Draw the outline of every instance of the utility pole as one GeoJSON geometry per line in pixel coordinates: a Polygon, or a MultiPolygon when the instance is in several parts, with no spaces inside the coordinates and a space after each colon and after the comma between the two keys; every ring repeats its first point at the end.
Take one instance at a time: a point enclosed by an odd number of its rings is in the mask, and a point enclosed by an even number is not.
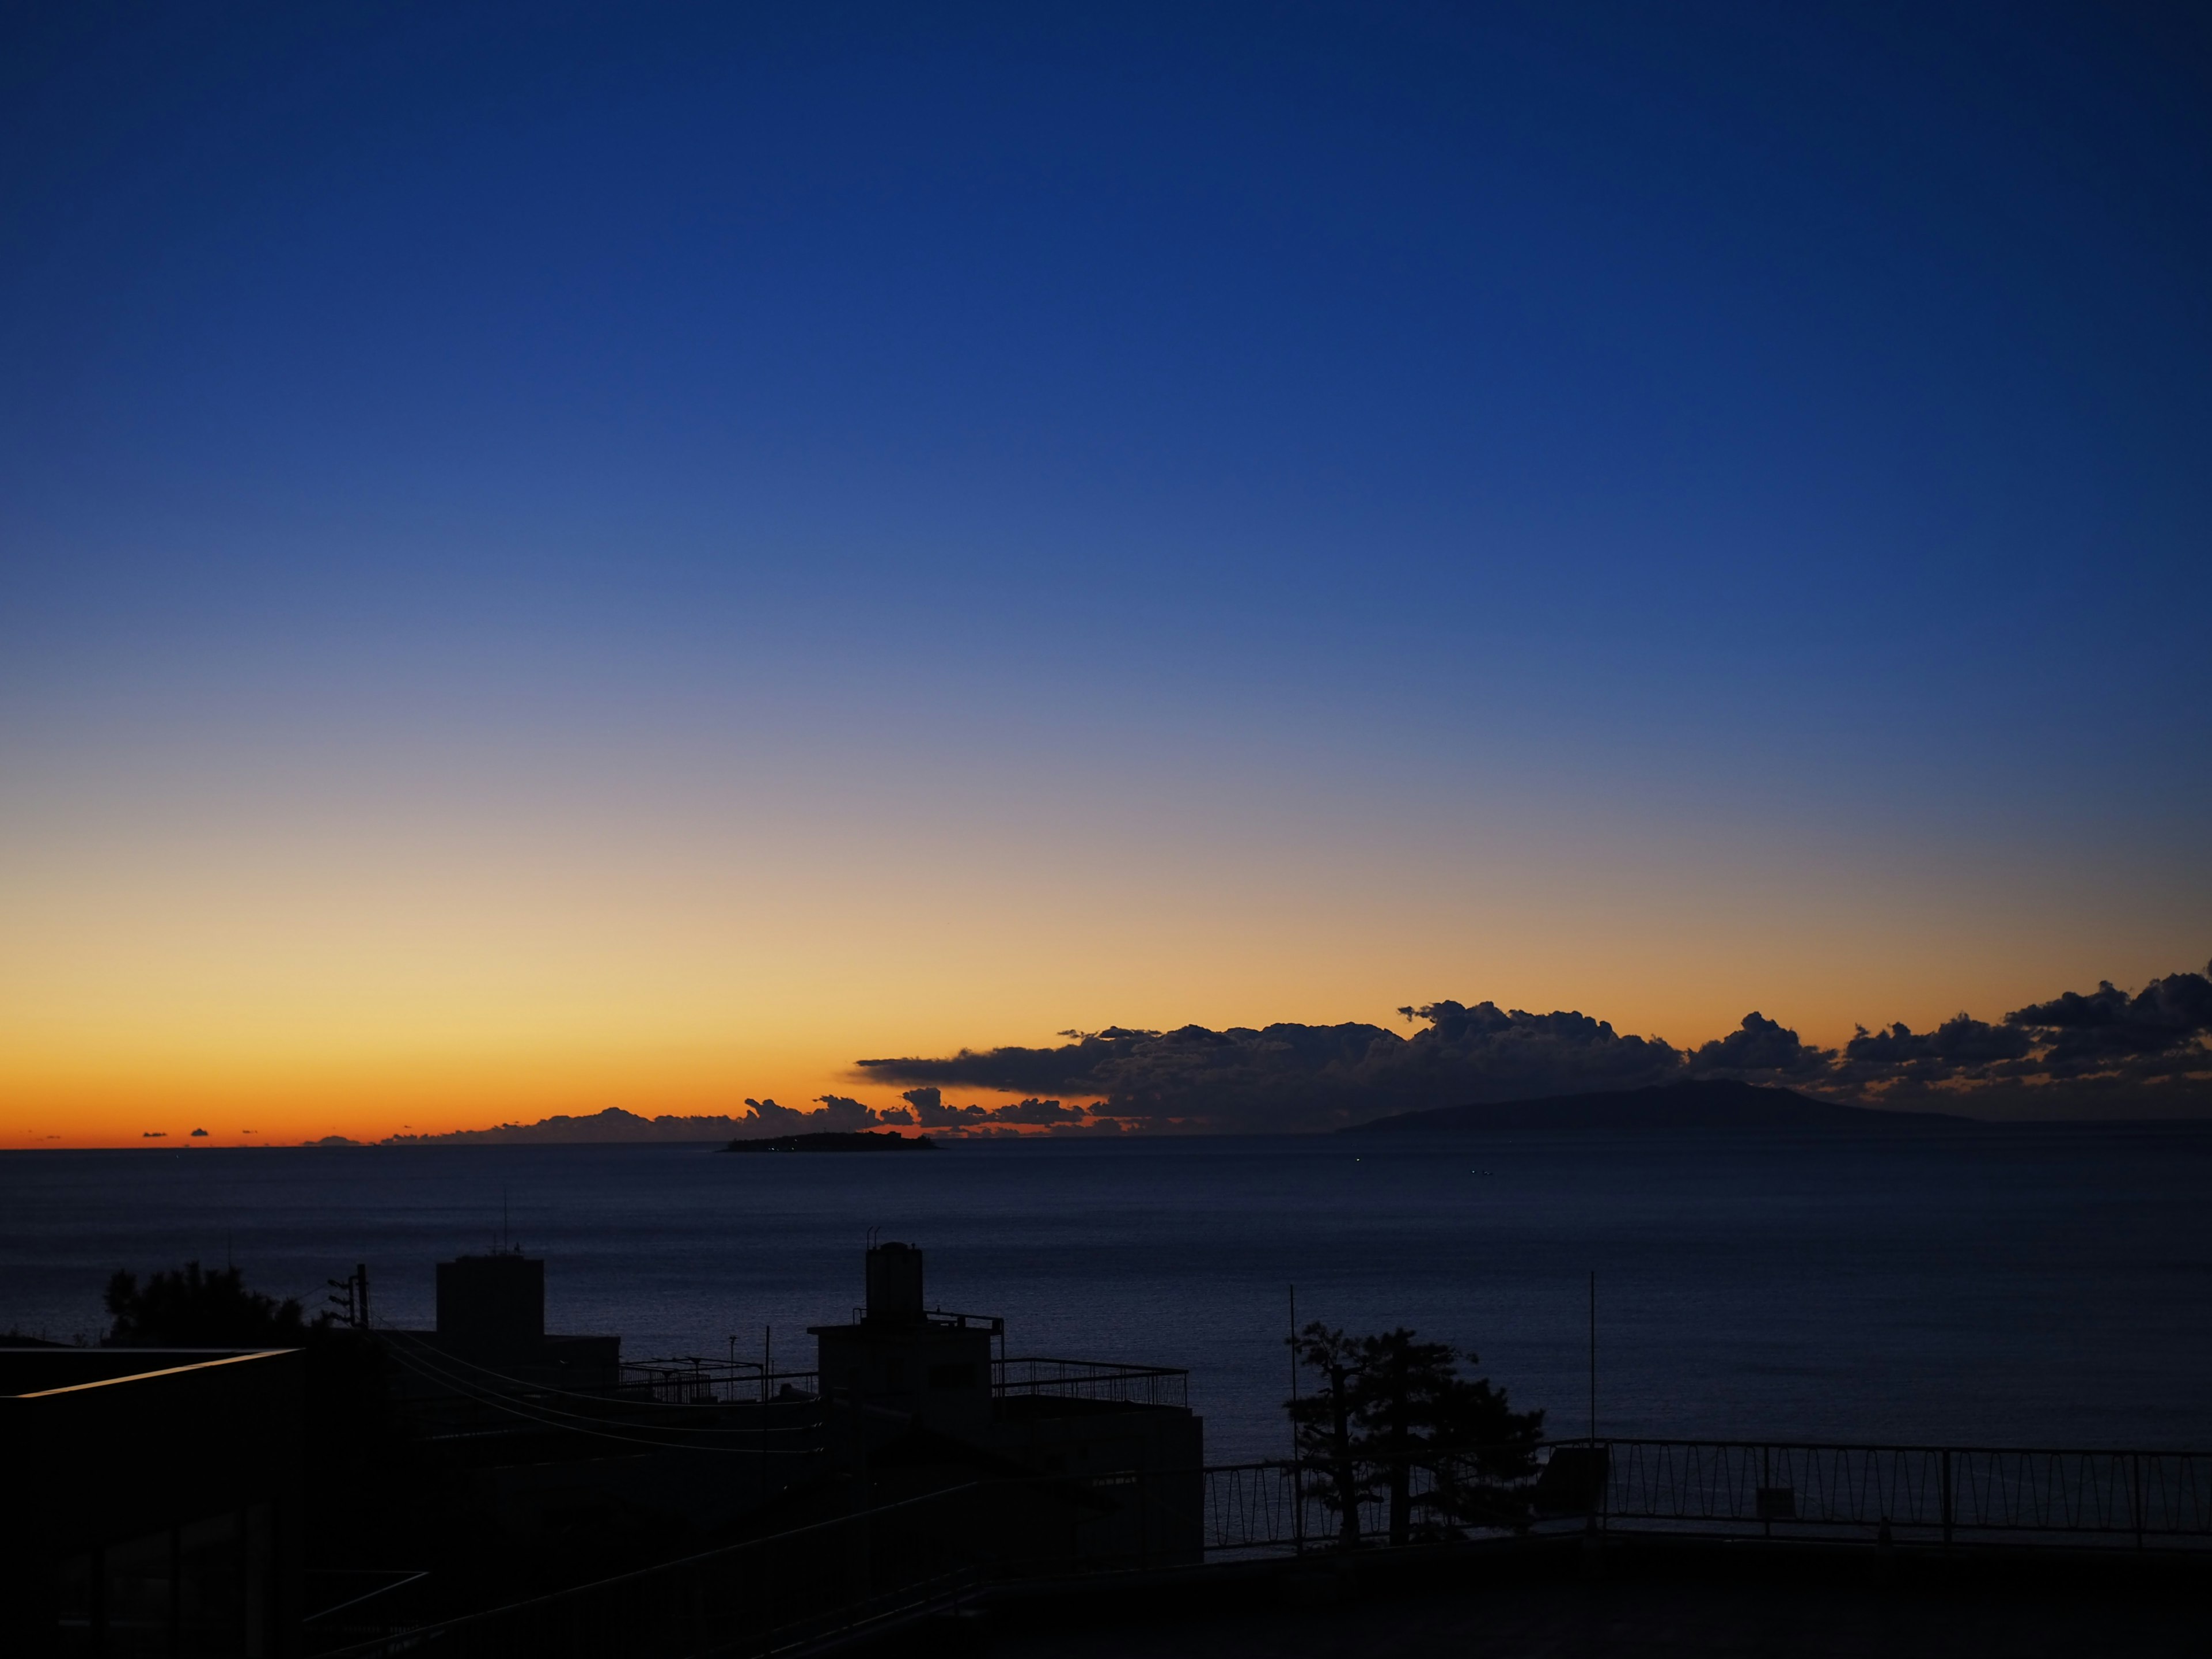
{"type": "Polygon", "coordinates": [[[354,1274],[344,1279],[332,1279],[325,1282],[333,1293],[325,1298],[331,1305],[343,1310],[344,1322],[349,1328],[363,1331],[369,1329],[369,1283],[365,1264],[356,1264],[354,1274]]]}

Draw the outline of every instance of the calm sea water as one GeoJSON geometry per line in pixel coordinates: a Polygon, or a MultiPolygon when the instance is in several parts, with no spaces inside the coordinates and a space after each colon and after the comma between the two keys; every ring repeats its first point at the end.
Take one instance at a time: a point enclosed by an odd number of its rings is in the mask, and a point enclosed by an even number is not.
{"type": "Polygon", "coordinates": [[[1587,1408],[1587,1273],[1597,1272],[1601,1427],[1610,1433],[2089,1445],[2212,1446],[2212,1126],[2130,1129],[2014,1128],[1877,1137],[1823,1134],[1502,1135],[1456,1142],[1337,1138],[977,1144],[920,1158],[737,1158],[696,1147],[489,1147],[0,1153],[0,1322],[64,1339],[101,1327],[100,1290],[112,1270],[234,1259],[252,1286],[308,1299],[359,1261],[369,1264],[380,1323],[431,1323],[434,1261],[490,1243],[506,1197],[516,1239],[548,1261],[549,1323],[561,1331],[620,1333],[627,1355],[754,1353],[772,1326],[780,1364],[812,1364],[804,1326],[845,1318],[861,1295],[861,1248],[870,1228],[925,1248],[933,1301],[1008,1319],[1010,1352],[1183,1364],[1216,1459],[1279,1453],[1288,1286],[1301,1315],[1361,1331],[1401,1324],[1479,1351],[1484,1370],[1565,1434],[1583,1431],[1587,1408]]]}

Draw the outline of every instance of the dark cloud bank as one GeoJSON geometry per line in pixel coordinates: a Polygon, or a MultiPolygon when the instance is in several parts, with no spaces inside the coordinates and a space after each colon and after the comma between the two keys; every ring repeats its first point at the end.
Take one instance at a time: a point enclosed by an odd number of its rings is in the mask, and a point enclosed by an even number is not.
{"type": "MultiPolygon", "coordinates": [[[[1042,1128],[1055,1133],[1121,1133],[1121,1123],[1096,1117],[1082,1105],[1065,1105],[1058,1099],[1028,1098],[993,1107],[947,1104],[935,1086],[907,1089],[898,1105],[877,1109],[851,1097],[822,1096],[809,1111],[784,1106],[772,1099],[746,1099],[743,1115],[661,1115],[649,1119],[617,1107],[584,1116],[556,1115],[530,1124],[507,1123],[489,1128],[423,1135],[396,1134],[381,1144],[446,1143],[516,1144],[694,1143],[710,1140],[765,1138],[804,1132],[894,1129],[973,1138],[1023,1133],[1042,1128]]],[[[335,1135],[311,1145],[359,1145],[335,1135]]]]}
{"type": "Polygon", "coordinates": [[[1880,1108],[2007,1119],[2151,1119],[2212,1115],[2212,977],[2179,972],[2130,994],[2108,984],[2015,1010],[1992,1024],[1962,1013],[1924,1033],[1899,1024],[1856,1035],[1838,1051],[1806,1045],[1796,1031],[1754,1011],[1729,1035],[1687,1051],[1572,1011],[1540,1014],[1446,1001],[1400,1009],[1411,1035],[1367,1024],[1064,1033],[1066,1044],[857,1061],[860,1077],[900,1092],[894,1106],[829,1094],[801,1109],[748,1098],[743,1115],[646,1118],[612,1107],[597,1115],[395,1140],[538,1142],[692,1141],[884,1127],[957,1138],[1042,1132],[1062,1135],[1170,1130],[1239,1133],[1326,1130],[1403,1111],[1625,1089],[1689,1079],[1726,1079],[1786,1086],[1826,1099],[1880,1108]],[[954,1104],[954,1089],[1022,1097],[1008,1104],[954,1104]]]}
{"type": "Polygon", "coordinates": [[[2212,1115],[2212,981],[2206,975],[2179,972],[2130,994],[2108,983],[2014,1011],[1993,1024],[1962,1013],[1925,1033],[1899,1024],[1859,1033],[1839,1051],[1806,1045],[1795,1031],[1754,1011],[1728,1036],[1683,1051],[1658,1038],[1620,1035],[1609,1024],[1573,1011],[1540,1014],[1445,1000],[1398,1011],[1418,1028],[1409,1036],[1372,1024],[1069,1032],[1066,1044],[858,1061],[863,1078],[909,1090],[891,1121],[951,1127],[965,1122],[1077,1121],[1080,1109],[1033,1097],[993,1113],[944,1104],[945,1090],[967,1089],[1091,1100],[1097,1127],[1240,1132],[1328,1129],[1398,1112],[1455,1104],[1517,1100],[1715,1077],[1785,1085],[1820,1097],[1870,1106],[2000,1118],[2142,1118],[2212,1115]],[[1059,1116],[1021,1116],[1042,1107],[1059,1116]]]}

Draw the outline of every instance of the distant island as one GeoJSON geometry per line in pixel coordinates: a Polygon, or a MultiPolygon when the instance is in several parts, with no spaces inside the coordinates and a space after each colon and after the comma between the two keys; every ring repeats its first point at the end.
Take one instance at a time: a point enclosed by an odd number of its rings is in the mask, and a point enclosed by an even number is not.
{"type": "Polygon", "coordinates": [[[724,1150],[730,1152],[753,1153],[776,1152],[854,1152],[938,1150],[937,1143],[926,1134],[909,1139],[896,1131],[880,1132],[817,1132],[763,1139],[739,1139],[730,1141],[724,1150]]]}
{"type": "Polygon", "coordinates": [[[1785,1088],[1723,1079],[1709,1079],[1635,1088],[1503,1102],[1462,1104],[1392,1115],[1337,1132],[1342,1133],[1546,1130],[1825,1127],[1844,1128],[1929,1127],[1970,1124],[1974,1120],[1943,1114],[1881,1110],[1817,1099],[1785,1088]]]}

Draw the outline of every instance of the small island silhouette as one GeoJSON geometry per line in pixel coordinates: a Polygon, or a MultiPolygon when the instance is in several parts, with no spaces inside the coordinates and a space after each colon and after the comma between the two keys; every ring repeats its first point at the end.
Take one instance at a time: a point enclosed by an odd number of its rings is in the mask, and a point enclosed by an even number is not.
{"type": "Polygon", "coordinates": [[[937,1143],[926,1134],[909,1139],[895,1130],[882,1132],[817,1132],[763,1139],[738,1139],[731,1140],[723,1150],[732,1152],[854,1152],[938,1150],[937,1143]]]}

